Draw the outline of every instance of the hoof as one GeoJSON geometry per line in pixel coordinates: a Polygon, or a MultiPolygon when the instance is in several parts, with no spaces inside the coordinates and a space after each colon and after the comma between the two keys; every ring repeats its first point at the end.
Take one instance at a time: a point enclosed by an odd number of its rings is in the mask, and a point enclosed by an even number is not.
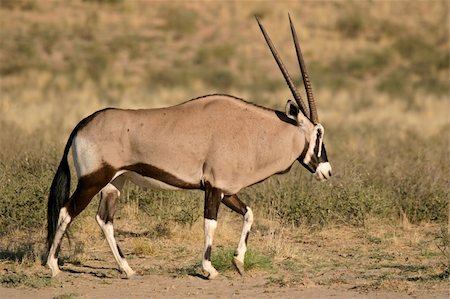
{"type": "Polygon", "coordinates": [[[61,270],[57,269],[56,270],[52,269],[51,268],[52,272],[52,278],[54,278],[60,274],[61,272],[61,270]]]}
{"type": "Polygon", "coordinates": [[[216,271],[213,272],[208,274],[210,275],[206,277],[209,279],[210,280],[216,279],[219,275],[220,274],[216,271]]]}
{"type": "Polygon", "coordinates": [[[235,257],[233,257],[233,264],[238,272],[239,272],[240,275],[243,276],[245,272],[244,269],[244,263],[240,261],[235,257]]]}
{"type": "Polygon", "coordinates": [[[57,276],[61,273],[61,271],[56,263],[56,266],[55,263],[47,262],[47,267],[50,268],[50,269],[52,273],[51,277],[53,278],[57,276]]]}
{"type": "Polygon", "coordinates": [[[128,279],[135,279],[139,278],[139,276],[135,271],[130,268],[131,269],[125,270],[123,270],[122,273],[125,274],[125,278],[128,279]]]}
{"type": "Polygon", "coordinates": [[[125,278],[125,279],[132,280],[138,280],[142,278],[141,275],[137,274],[134,272],[133,274],[129,275],[127,274],[125,278]]]}
{"type": "Polygon", "coordinates": [[[208,271],[204,269],[203,270],[202,269],[203,275],[206,279],[211,280],[215,279],[219,276],[219,272],[217,270],[213,269],[212,269],[209,271],[208,271]]]}

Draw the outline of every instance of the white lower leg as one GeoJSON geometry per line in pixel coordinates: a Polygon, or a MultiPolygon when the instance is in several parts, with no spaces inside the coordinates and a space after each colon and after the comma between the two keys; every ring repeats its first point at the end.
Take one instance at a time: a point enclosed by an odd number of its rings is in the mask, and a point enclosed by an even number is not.
{"type": "Polygon", "coordinates": [[[245,215],[244,216],[244,220],[243,227],[242,231],[237,250],[236,249],[235,259],[242,263],[243,264],[244,262],[245,254],[247,250],[247,242],[253,221],[253,215],[252,210],[248,207],[247,206],[247,211],[245,215]]]}
{"type": "Polygon", "coordinates": [[[217,221],[212,219],[205,219],[204,222],[205,244],[205,249],[202,262],[202,267],[205,272],[207,272],[207,277],[211,279],[213,279],[217,277],[219,273],[217,271],[212,265],[211,262],[211,251],[214,233],[217,226],[217,221]]]}
{"type": "Polygon", "coordinates": [[[125,258],[121,256],[116,242],[114,236],[114,231],[113,226],[111,222],[105,223],[97,214],[96,218],[97,222],[101,228],[107,240],[111,250],[118,265],[120,270],[124,272],[128,278],[135,274],[136,273],[132,269],[128,264],[125,258]]]}
{"type": "Polygon", "coordinates": [[[52,277],[55,277],[60,271],[58,264],[57,252],[58,248],[68,224],[70,223],[71,219],[70,215],[68,213],[66,208],[62,208],[60,211],[58,222],[57,230],[50,249],[47,260],[47,266],[51,269],[52,273],[52,277]]]}

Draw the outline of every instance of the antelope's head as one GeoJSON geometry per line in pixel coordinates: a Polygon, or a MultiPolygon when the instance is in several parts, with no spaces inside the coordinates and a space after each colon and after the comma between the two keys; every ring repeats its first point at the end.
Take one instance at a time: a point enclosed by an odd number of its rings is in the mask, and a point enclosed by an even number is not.
{"type": "Polygon", "coordinates": [[[301,96],[289,74],[265,29],[257,17],[256,19],[273,56],[283,75],[286,82],[290,89],[295,100],[295,103],[289,100],[286,106],[286,114],[298,128],[305,137],[305,148],[297,160],[319,180],[322,181],[329,179],[332,174],[332,169],[327,157],[325,146],[323,142],[324,132],[324,128],[319,122],[315,101],[313,96],[311,84],[307,73],[297,35],[290,16],[289,17],[290,25],[299,64],[308,101],[309,108],[306,106],[301,96]]]}

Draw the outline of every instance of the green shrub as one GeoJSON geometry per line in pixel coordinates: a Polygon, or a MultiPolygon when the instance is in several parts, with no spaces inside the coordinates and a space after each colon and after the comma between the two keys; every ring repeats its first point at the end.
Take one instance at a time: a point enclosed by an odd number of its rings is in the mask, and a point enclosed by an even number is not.
{"type": "Polygon", "coordinates": [[[346,12],[340,15],[336,22],[336,29],[344,36],[348,38],[354,38],[359,36],[363,31],[365,26],[363,16],[360,12],[355,9],[351,9],[346,12]]]}
{"type": "Polygon", "coordinates": [[[166,31],[170,31],[174,33],[178,36],[192,34],[197,28],[196,20],[198,19],[197,13],[193,10],[185,8],[181,8],[178,6],[164,6],[160,12],[165,22],[161,27],[161,29],[166,31]]]}

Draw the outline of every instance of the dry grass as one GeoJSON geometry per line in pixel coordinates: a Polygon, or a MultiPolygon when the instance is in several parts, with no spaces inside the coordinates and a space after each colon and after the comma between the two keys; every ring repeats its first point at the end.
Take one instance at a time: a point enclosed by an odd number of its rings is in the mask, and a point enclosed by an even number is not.
{"type": "Polygon", "coordinates": [[[30,131],[44,123],[59,133],[69,131],[81,117],[105,106],[140,107],[152,107],[173,104],[209,92],[229,92],[260,103],[281,108],[289,94],[263,43],[252,15],[257,14],[261,16],[292,72],[297,77],[296,65],[286,20],[286,12],[291,11],[299,30],[315,87],[320,90],[320,109],[323,115],[334,110],[336,104],[335,95],[344,92],[344,97],[355,99],[349,106],[365,110],[373,100],[383,96],[404,103],[409,107],[414,107],[430,94],[435,98],[446,97],[448,89],[448,35],[446,26],[440,26],[447,17],[447,6],[441,1],[408,3],[381,2],[369,3],[350,2],[346,4],[327,2],[322,4],[283,2],[278,4],[260,3],[178,3],[183,9],[164,2],[99,3],[95,1],[63,3],[56,1],[27,1],[35,5],[30,9],[6,5],[0,11],[2,16],[0,36],[3,46],[0,54],[2,101],[0,108],[6,119],[30,131]],[[360,23],[350,37],[345,28],[352,27],[360,23]]]}
{"type": "MultiPolygon", "coordinates": [[[[135,108],[167,106],[207,93],[227,92],[273,108],[282,109],[290,95],[260,35],[253,16],[260,15],[295,79],[298,75],[286,14],[290,12],[296,24],[326,131],[327,147],[336,175],[330,183],[319,184],[297,165],[287,176],[273,178],[240,194],[255,212],[256,221],[250,240],[251,253],[247,263],[253,272],[269,273],[268,283],[279,285],[336,285],[352,282],[357,290],[388,289],[410,293],[421,288],[441,288],[449,274],[448,196],[449,154],[449,34],[447,25],[449,10],[445,1],[392,2],[387,1],[311,2],[246,2],[240,3],[192,2],[180,3],[108,0],[82,1],[2,1],[0,8],[0,160],[0,272],[3,285],[49,286],[46,274],[40,266],[40,256],[44,250],[45,206],[49,186],[64,143],[70,131],[81,118],[105,106],[135,108]]],[[[199,192],[180,193],[144,191],[132,186],[126,186],[116,221],[116,238],[130,257],[130,264],[143,273],[182,274],[191,273],[200,260],[203,241],[202,196],[199,192]]],[[[62,255],[68,269],[83,271],[83,266],[97,263],[109,268],[97,275],[117,276],[108,246],[94,220],[97,199],[72,225],[73,243],[64,242],[62,255]]],[[[227,260],[237,244],[241,226],[241,218],[221,208],[215,244],[216,265],[228,273],[227,260]]]]}
{"type": "MultiPolygon", "coordinates": [[[[339,226],[334,225],[318,230],[312,230],[307,226],[294,227],[257,217],[250,239],[250,251],[245,263],[250,276],[265,274],[268,285],[283,287],[292,286],[303,286],[310,287],[316,285],[339,286],[346,285],[362,292],[374,290],[390,290],[412,294],[423,289],[444,290],[448,275],[448,238],[445,242],[445,232],[438,225],[429,223],[416,224],[394,223],[389,225],[378,219],[367,219],[365,227],[339,226]]],[[[169,234],[154,234],[161,222],[153,217],[149,217],[142,211],[130,218],[125,218],[123,213],[130,208],[124,205],[115,224],[116,236],[132,267],[143,275],[159,274],[164,275],[192,275],[198,273],[203,241],[202,220],[197,220],[190,229],[173,224],[169,226],[169,234]],[[129,227],[141,227],[146,229],[127,231],[129,227]]],[[[95,209],[91,207],[73,224],[71,244],[64,240],[61,254],[65,271],[76,273],[90,273],[99,279],[121,277],[115,269],[115,262],[107,244],[94,220],[95,209]]],[[[43,246],[44,232],[37,232],[32,238],[22,232],[18,232],[0,244],[10,252],[9,257],[2,251],[2,284],[8,286],[22,286],[37,287],[54,286],[53,282],[47,281],[49,275],[34,256],[29,254],[30,249],[37,251],[43,246]],[[28,249],[13,247],[25,242],[30,244],[28,249]],[[6,242],[11,247],[4,247],[6,242]]],[[[213,263],[227,278],[236,276],[231,267],[231,258],[240,234],[241,218],[222,208],[213,253],[213,263]]]]}

